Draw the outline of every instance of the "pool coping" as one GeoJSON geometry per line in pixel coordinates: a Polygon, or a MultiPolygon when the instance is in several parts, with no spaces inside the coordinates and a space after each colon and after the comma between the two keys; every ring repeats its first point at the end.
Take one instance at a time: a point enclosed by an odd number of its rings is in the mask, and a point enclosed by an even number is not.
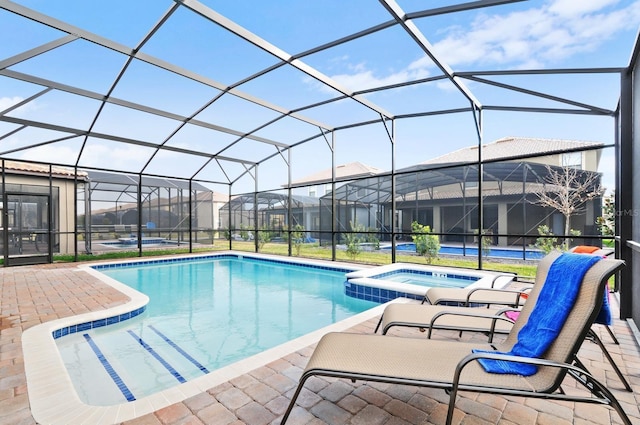
{"type": "MultiPolygon", "coordinates": [[[[88,273],[102,282],[125,294],[130,300],[123,304],[107,309],[58,319],[35,326],[25,331],[22,336],[22,345],[29,400],[32,415],[38,423],[68,425],[92,423],[96,425],[120,423],[148,414],[191,397],[315,343],[326,333],[332,331],[343,331],[380,315],[387,304],[381,305],[277,346],[199,377],[134,401],[107,406],[86,405],[78,396],[57,348],[53,334],[57,330],[83,323],[97,321],[143,308],[150,301],[147,296],[95,270],[92,266],[124,263],[120,260],[114,261],[79,265],[75,271],[88,273]]],[[[273,260],[281,262],[297,263],[298,261],[275,256],[234,251],[222,251],[203,255],[189,255],[190,258],[230,255],[273,260]]],[[[344,264],[300,258],[306,263],[328,268],[341,268],[344,264]]],[[[126,264],[149,261],[149,258],[125,260],[126,264]]],[[[346,268],[351,269],[366,268],[367,266],[349,264],[346,268]]],[[[185,256],[163,257],[163,260],[184,259],[185,256]]]]}
{"type": "Polygon", "coordinates": [[[469,289],[481,287],[490,288],[495,278],[495,287],[500,288],[504,287],[510,284],[516,275],[512,273],[496,272],[480,270],[466,269],[460,269],[448,267],[410,263],[403,263],[399,262],[376,267],[358,270],[353,272],[347,273],[347,281],[351,283],[378,288],[391,291],[402,292],[420,297],[424,296],[428,288],[424,286],[407,283],[402,283],[372,277],[379,275],[404,270],[420,272],[433,271],[446,275],[452,275],[478,277],[479,279],[467,286],[469,289]]]}

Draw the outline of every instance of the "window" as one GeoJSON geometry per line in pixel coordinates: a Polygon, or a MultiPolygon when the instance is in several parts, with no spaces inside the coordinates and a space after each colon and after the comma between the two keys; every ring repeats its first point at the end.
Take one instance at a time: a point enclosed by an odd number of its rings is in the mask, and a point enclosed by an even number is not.
{"type": "Polygon", "coordinates": [[[570,167],[580,169],[582,169],[582,152],[571,152],[562,154],[561,163],[562,167],[570,167]]]}
{"type": "Polygon", "coordinates": [[[312,197],[316,197],[316,188],[314,187],[310,187],[308,193],[309,196],[312,197]]]}

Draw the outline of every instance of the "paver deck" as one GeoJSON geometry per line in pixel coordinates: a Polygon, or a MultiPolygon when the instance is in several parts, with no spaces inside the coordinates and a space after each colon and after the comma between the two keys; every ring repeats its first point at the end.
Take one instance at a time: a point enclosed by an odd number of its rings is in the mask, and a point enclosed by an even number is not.
{"type": "MultiPolygon", "coordinates": [[[[52,320],[121,305],[129,300],[124,295],[72,264],[0,268],[0,424],[35,424],[30,408],[22,342],[23,332],[36,325],[52,320]]],[[[122,423],[127,425],[238,424],[258,425],[279,423],[299,378],[313,349],[312,344],[264,364],[183,400],[122,423]]],[[[289,420],[289,424],[388,424],[442,424],[446,415],[448,397],[442,390],[314,377],[308,381],[289,420]]],[[[553,401],[516,397],[506,397],[464,392],[456,405],[455,424],[571,424],[580,425],[621,423],[614,410],[601,405],[553,401]]],[[[626,321],[616,320],[613,328],[621,345],[614,345],[602,326],[596,327],[607,347],[634,389],[633,393],[626,391],[596,345],[586,341],[579,354],[580,358],[594,375],[612,390],[633,422],[640,424],[640,352],[636,338],[626,321]]],[[[356,325],[349,331],[372,333],[378,318],[372,318],[356,325]]],[[[467,333],[459,337],[457,333],[441,331],[436,337],[468,340],[482,337],[467,333]]],[[[419,330],[395,328],[392,332],[396,334],[419,336],[419,330]]],[[[565,391],[578,391],[572,381],[568,378],[565,391]]],[[[91,418],[83,422],[91,424],[91,418]]]]}

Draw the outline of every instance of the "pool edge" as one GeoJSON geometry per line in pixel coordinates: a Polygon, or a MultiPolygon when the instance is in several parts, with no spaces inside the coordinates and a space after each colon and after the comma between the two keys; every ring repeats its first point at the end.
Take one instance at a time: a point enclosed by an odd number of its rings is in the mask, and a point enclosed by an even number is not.
{"type": "MultiPolygon", "coordinates": [[[[40,424],[53,424],[70,425],[91,423],[97,425],[119,423],[140,417],[184,400],[315,343],[328,331],[343,331],[381,314],[385,305],[380,305],[346,319],[297,338],[187,382],[134,401],[107,406],[94,406],[83,403],[77,394],[56,345],[53,332],[64,327],[106,318],[114,315],[128,312],[146,306],[149,300],[147,296],[93,269],[97,263],[79,265],[75,271],[87,273],[129,297],[128,302],[111,308],[58,319],[40,324],[26,330],[22,336],[22,347],[29,402],[32,416],[40,424]]],[[[284,260],[280,257],[233,251],[223,251],[213,255],[229,254],[250,257],[284,260]]],[[[345,264],[301,258],[304,262],[338,268],[345,264]]],[[[356,269],[367,266],[349,264],[349,268],[356,269]]],[[[110,263],[123,263],[120,259],[110,263]]],[[[199,255],[192,255],[188,257],[202,257],[199,255]]],[[[139,262],[132,260],[126,262],[139,262]]]]}

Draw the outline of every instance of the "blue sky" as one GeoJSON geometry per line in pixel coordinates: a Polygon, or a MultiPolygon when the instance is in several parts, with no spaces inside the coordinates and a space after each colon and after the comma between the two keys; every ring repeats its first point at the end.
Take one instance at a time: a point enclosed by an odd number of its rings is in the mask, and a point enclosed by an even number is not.
{"type": "MultiPolygon", "coordinates": [[[[626,67],[640,23],[640,1],[590,0],[522,1],[514,4],[413,20],[440,59],[455,71],[539,69],[587,67],[626,67]]],[[[308,2],[281,0],[272,2],[204,0],[200,3],[239,25],[262,40],[291,56],[393,19],[380,3],[367,0],[308,2]]],[[[140,50],[227,87],[279,62],[274,56],[244,41],[181,6],[140,50]]],[[[303,57],[302,61],[350,92],[441,75],[441,71],[397,24],[363,38],[303,57]]],[[[22,0],[15,2],[126,46],[135,47],[174,2],[155,0],[88,2],[81,0],[22,0]]],[[[63,132],[27,129],[2,139],[0,149],[8,157],[114,168],[123,171],[139,171],[151,159],[153,148],[90,139],[81,158],[77,158],[82,138],[70,139],[32,149],[11,151],[38,142],[69,136],[63,132]]],[[[80,39],[39,56],[11,66],[10,70],[105,94],[126,62],[124,56],[80,39]]],[[[111,96],[189,117],[220,91],[136,60],[115,87],[111,96]]],[[[485,143],[507,136],[558,138],[613,143],[613,118],[487,111],[483,118],[485,143]]],[[[405,167],[478,142],[471,113],[396,121],[396,168],[405,167]]],[[[318,134],[318,127],[288,118],[256,131],[279,114],[226,94],[195,118],[290,145],[318,134]]],[[[567,76],[519,76],[485,77],[504,84],[511,84],[611,110],[615,109],[620,83],[617,75],[575,75],[567,76]]],[[[284,66],[236,88],[286,110],[334,98],[338,93],[293,67],[284,66]]],[[[364,95],[366,99],[393,115],[467,107],[469,101],[446,80],[364,95]]],[[[54,90],[6,115],[77,128],[87,128],[96,116],[100,102],[54,90]]],[[[335,157],[338,164],[357,161],[389,171],[391,146],[384,125],[378,123],[335,133],[335,157]]],[[[158,144],[176,129],[176,121],[108,104],[92,129],[158,144]]],[[[202,127],[187,125],[169,140],[168,145],[258,161],[277,152],[274,147],[246,139],[223,151],[237,137],[222,133],[203,132],[202,127]]],[[[5,42],[0,47],[0,61],[65,35],[63,33],[0,10],[0,32],[5,42]]],[[[304,117],[330,127],[378,119],[379,114],[355,102],[343,101],[301,112],[304,117]]],[[[332,156],[327,141],[320,137],[292,150],[292,176],[294,180],[328,167],[332,156]]],[[[566,107],[553,101],[536,98],[465,80],[465,84],[483,106],[511,105],[543,107],[566,107]]],[[[161,153],[152,158],[144,171],[186,177],[205,164],[203,160],[190,155],[161,153]]],[[[42,86],[0,76],[0,111],[42,90],[42,86]]],[[[286,158],[278,155],[259,167],[260,190],[278,188],[287,181],[286,158]]],[[[246,170],[242,165],[225,162],[209,164],[198,176],[206,180],[236,179],[246,170]]],[[[398,0],[397,5],[406,12],[451,5],[457,2],[398,0]]],[[[613,150],[604,151],[601,166],[607,187],[612,187],[613,150]]],[[[234,191],[254,190],[253,181],[247,176],[234,185],[234,191]]],[[[0,135],[16,130],[16,125],[0,121],[0,135]]],[[[227,191],[222,185],[213,185],[216,190],[227,191]]]]}

